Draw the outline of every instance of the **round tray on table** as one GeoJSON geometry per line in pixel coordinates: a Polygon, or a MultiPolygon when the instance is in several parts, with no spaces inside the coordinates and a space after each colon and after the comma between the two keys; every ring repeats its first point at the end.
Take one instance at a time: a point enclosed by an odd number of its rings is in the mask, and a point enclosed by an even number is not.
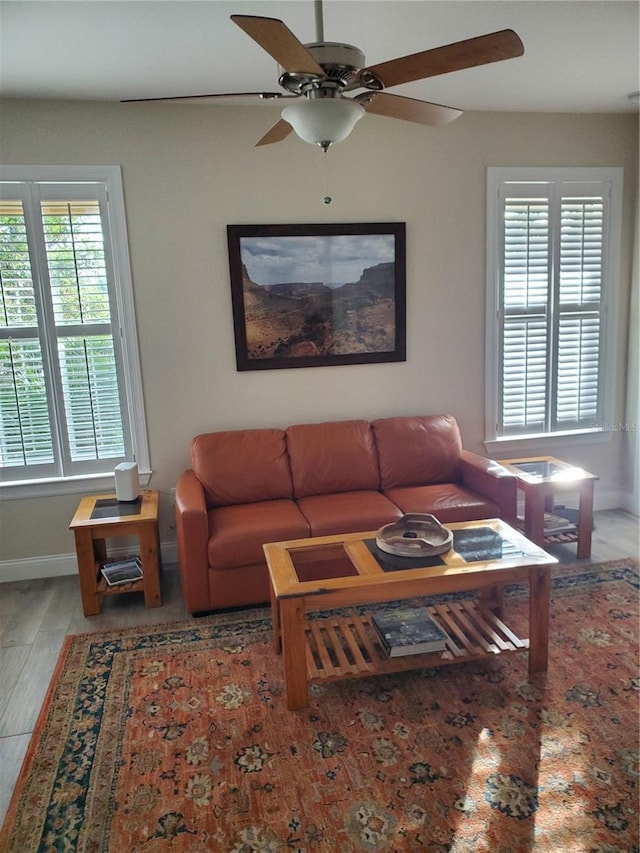
{"type": "Polygon", "coordinates": [[[429,514],[412,513],[404,515],[399,521],[381,527],[376,533],[376,546],[386,553],[398,556],[419,557],[435,556],[446,552],[451,549],[453,538],[452,531],[442,525],[435,516],[429,514]]]}

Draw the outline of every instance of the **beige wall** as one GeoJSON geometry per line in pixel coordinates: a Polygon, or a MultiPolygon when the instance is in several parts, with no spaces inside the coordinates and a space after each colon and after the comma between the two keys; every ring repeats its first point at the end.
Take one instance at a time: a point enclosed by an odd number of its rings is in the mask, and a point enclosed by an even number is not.
{"type": "MultiPolygon", "coordinates": [[[[584,165],[625,167],[625,187],[617,419],[623,419],[633,214],[637,198],[638,117],[598,115],[467,114],[446,128],[431,129],[371,116],[328,155],[330,206],[324,205],[325,169],[321,151],[292,137],[281,144],[255,149],[253,144],[278,116],[271,107],[221,107],[5,101],[0,116],[0,161],[10,164],[118,164],[122,166],[153,476],[150,485],[162,491],[162,541],[173,539],[171,489],[188,462],[189,439],[199,431],[394,414],[451,412],[458,418],[466,447],[484,453],[485,178],[488,165],[584,165]],[[240,373],[236,371],[225,229],[228,223],[355,222],[359,221],[404,221],[407,225],[407,359],[406,363],[240,373]]],[[[5,502],[0,507],[3,519],[0,561],[72,553],[74,544],[67,528],[78,496],[5,502]]],[[[619,505],[623,487],[621,435],[613,434],[607,442],[550,445],[548,450],[600,474],[600,505],[619,505]]]]}

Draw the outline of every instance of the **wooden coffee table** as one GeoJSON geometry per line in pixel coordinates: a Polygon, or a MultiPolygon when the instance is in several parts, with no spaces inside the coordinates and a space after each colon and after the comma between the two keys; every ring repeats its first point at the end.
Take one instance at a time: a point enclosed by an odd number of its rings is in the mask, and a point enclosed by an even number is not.
{"type": "Polygon", "coordinates": [[[498,518],[446,525],[454,532],[454,547],[442,556],[420,561],[386,556],[375,547],[375,532],[339,535],[265,544],[264,549],[271,579],[271,604],[275,649],[283,655],[287,707],[292,710],[307,707],[309,682],[363,676],[460,662],[511,652],[528,650],[530,673],[547,670],[550,590],[550,568],[557,560],[498,518]],[[426,607],[451,637],[445,652],[390,658],[381,645],[366,613],[346,612],[309,618],[311,612],[478,589],[479,597],[426,607]],[[503,585],[525,581],[529,586],[529,638],[519,638],[503,620],[503,585]]]}

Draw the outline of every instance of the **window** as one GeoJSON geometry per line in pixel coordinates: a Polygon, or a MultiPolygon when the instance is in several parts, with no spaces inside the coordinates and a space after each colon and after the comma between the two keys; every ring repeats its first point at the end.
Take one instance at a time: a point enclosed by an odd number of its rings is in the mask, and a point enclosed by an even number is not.
{"type": "Polygon", "coordinates": [[[111,474],[117,462],[136,460],[142,473],[149,470],[120,172],[118,167],[3,167],[0,173],[0,475],[1,486],[40,482],[59,483],[65,480],[111,474]]]}
{"type": "Polygon", "coordinates": [[[622,169],[488,169],[487,230],[487,434],[488,440],[595,431],[612,413],[615,370],[615,336],[622,183],[622,169]]]}

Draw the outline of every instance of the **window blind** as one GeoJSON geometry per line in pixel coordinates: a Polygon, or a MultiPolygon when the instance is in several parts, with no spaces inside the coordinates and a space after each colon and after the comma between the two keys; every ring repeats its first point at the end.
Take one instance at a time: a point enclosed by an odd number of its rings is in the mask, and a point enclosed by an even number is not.
{"type": "Polygon", "coordinates": [[[125,453],[116,360],[113,342],[105,250],[99,203],[97,199],[79,202],[62,201],[58,202],[44,201],[41,206],[44,244],[47,260],[51,299],[57,339],[57,364],[67,426],[68,452],[72,461],[119,458],[125,453]]]}
{"type": "Polygon", "coordinates": [[[593,427],[602,417],[603,398],[601,377],[603,290],[603,279],[608,191],[605,183],[577,187],[561,182],[503,184],[500,193],[502,225],[498,288],[499,348],[499,400],[496,430],[498,435],[533,434],[593,427]]]}
{"type": "Polygon", "coordinates": [[[59,198],[61,187],[57,187],[53,197],[48,197],[46,184],[6,184],[0,206],[0,469],[3,479],[32,478],[110,470],[127,455],[127,405],[122,382],[122,355],[119,348],[118,329],[113,325],[114,285],[108,253],[108,225],[105,214],[106,195],[101,185],[82,185],[79,200],[72,197],[77,188],[68,187],[70,198],[59,198]],[[13,190],[17,197],[5,198],[13,190]]]}

